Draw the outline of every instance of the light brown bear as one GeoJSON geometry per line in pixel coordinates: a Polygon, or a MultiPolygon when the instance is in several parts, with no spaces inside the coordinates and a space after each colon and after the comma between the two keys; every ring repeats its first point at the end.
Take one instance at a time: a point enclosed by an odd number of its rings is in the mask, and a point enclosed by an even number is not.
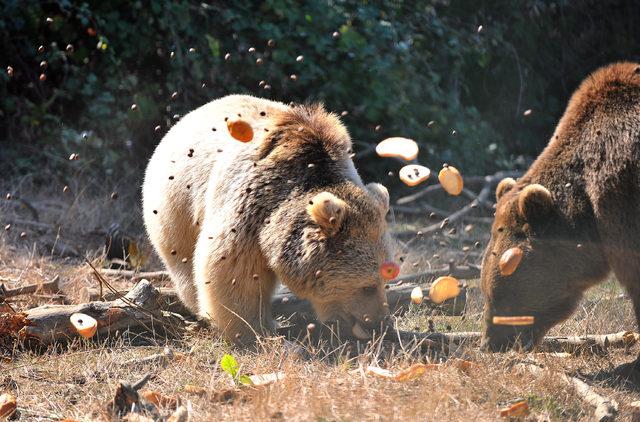
{"type": "Polygon", "coordinates": [[[321,322],[338,321],[357,337],[367,337],[388,314],[384,281],[379,270],[382,263],[392,258],[392,248],[385,219],[389,206],[388,191],[380,184],[363,184],[351,160],[351,139],[338,118],[318,105],[289,107],[277,102],[241,95],[232,95],[211,102],[184,116],[164,137],[153,154],[146,171],[143,189],[144,221],[152,243],[168,269],[181,300],[196,313],[211,320],[230,341],[246,344],[255,340],[255,334],[266,335],[274,330],[270,302],[278,279],[299,297],[310,300],[321,322]],[[231,137],[225,121],[229,118],[240,118],[252,125],[254,136],[251,142],[243,143],[231,137]]]}
{"type": "Polygon", "coordinates": [[[612,270],[633,301],[637,319],[640,324],[640,65],[633,63],[618,63],[599,69],[587,78],[573,95],[548,145],[522,178],[517,181],[505,179],[496,187],[497,204],[490,242],[485,252],[482,270],[482,288],[486,300],[484,316],[484,346],[492,350],[503,350],[513,345],[518,337],[525,349],[536,345],[550,328],[570,316],[587,289],[605,279],[612,270]],[[505,251],[518,246],[525,254],[512,275],[500,275],[499,261],[505,251]],[[506,326],[493,324],[493,316],[534,316],[534,326],[506,326]]]}

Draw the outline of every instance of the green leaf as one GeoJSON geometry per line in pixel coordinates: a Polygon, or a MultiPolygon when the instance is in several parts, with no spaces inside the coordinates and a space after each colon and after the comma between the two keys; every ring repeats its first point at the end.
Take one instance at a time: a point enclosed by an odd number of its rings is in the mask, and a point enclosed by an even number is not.
{"type": "Polygon", "coordinates": [[[238,378],[238,381],[242,384],[247,385],[251,385],[253,384],[249,376],[245,374],[244,375],[240,375],[238,378]]]}
{"type": "Polygon", "coordinates": [[[220,362],[221,368],[235,379],[238,372],[239,365],[236,360],[233,356],[229,354],[225,354],[222,358],[220,362]]]}

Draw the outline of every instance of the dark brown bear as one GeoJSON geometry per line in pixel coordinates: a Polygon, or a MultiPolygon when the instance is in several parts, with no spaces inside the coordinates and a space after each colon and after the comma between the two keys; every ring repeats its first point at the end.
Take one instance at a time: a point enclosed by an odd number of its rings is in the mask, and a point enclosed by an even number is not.
{"type": "Polygon", "coordinates": [[[482,274],[482,288],[485,298],[483,346],[491,350],[502,350],[513,345],[518,338],[525,349],[536,345],[551,327],[569,317],[588,288],[602,281],[612,272],[626,289],[634,305],[636,317],[640,323],[640,65],[633,63],[617,63],[597,70],[585,80],[574,94],[548,145],[522,178],[517,181],[505,179],[496,187],[497,206],[490,242],[485,253],[482,274]],[[513,247],[519,247],[525,254],[513,274],[506,276],[500,274],[499,261],[504,252],[513,247]],[[534,326],[506,326],[493,324],[493,316],[530,316],[535,318],[534,326]]]}

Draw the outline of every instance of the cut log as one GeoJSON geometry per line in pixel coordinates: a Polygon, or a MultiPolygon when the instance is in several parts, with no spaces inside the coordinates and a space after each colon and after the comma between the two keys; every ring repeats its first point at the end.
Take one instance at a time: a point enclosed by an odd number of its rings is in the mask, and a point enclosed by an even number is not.
{"type": "Polygon", "coordinates": [[[132,332],[153,335],[172,336],[179,335],[182,329],[181,321],[175,317],[162,313],[159,302],[160,292],[144,279],[139,283],[123,298],[107,302],[92,302],[76,305],[46,305],[31,309],[21,314],[27,323],[17,331],[17,337],[34,346],[47,346],[80,338],[70,321],[70,316],[75,313],[87,314],[98,321],[98,329],[95,337],[99,340],[112,336],[117,333],[132,332]]]}

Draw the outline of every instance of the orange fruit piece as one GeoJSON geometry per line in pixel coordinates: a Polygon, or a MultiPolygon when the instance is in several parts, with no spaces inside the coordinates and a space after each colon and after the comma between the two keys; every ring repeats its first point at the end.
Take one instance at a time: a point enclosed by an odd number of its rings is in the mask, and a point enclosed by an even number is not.
{"type": "Polygon", "coordinates": [[[422,303],[423,299],[423,294],[421,286],[417,286],[412,290],[411,295],[411,300],[413,303],[418,305],[422,303]]]}
{"type": "Polygon", "coordinates": [[[493,324],[498,325],[524,326],[529,325],[534,325],[534,316],[493,316],[493,324]]]}
{"type": "Polygon", "coordinates": [[[244,120],[240,119],[227,119],[227,127],[230,134],[233,138],[239,141],[244,142],[250,142],[254,137],[253,130],[250,124],[244,120]]]}
{"type": "Polygon", "coordinates": [[[75,313],[70,316],[70,321],[78,333],[80,335],[85,338],[90,338],[94,336],[97,330],[97,321],[92,317],[88,315],[81,313],[75,313]]]}
{"type": "Polygon", "coordinates": [[[388,261],[382,264],[380,268],[380,274],[383,279],[389,281],[395,279],[399,275],[400,271],[400,266],[394,262],[388,261]]]}
{"type": "Polygon", "coordinates": [[[369,375],[374,375],[383,378],[389,379],[393,379],[396,377],[395,376],[392,372],[387,369],[372,366],[368,366],[365,372],[369,375]]]}
{"type": "Polygon", "coordinates": [[[529,409],[527,401],[523,400],[512,405],[499,410],[501,417],[521,417],[525,416],[529,414],[529,409]]]}
{"type": "Polygon", "coordinates": [[[409,161],[414,160],[418,154],[418,145],[414,140],[401,137],[393,137],[382,140],[376,147],[376,153],[381,157],[389,157],[400,158],[409,161]]]}
{"type": "Polygon", "coordinates": [[[149,390],[144,390],[141,394],[146,401],[152,403],[158,407],[168,407],[175,408],[177,405],[177,401],[175,398],[167,396],[155,391],[149,390]]]}
{"type": "Polygon", "coordinates": [[[518,247],[513,247],[504,252],[501,257],[499,263],[499,268],[501,276],[509,276],[515,272],[520,263],[523,256],[523,251],[518,247]]]}
{"type": "Polygon", "coordinates": [[[399,176],[402,182],[411,187],[415,186],[425,181],[429,178],[431,172],[429,168],[419,165],[412,164],[402,167],[399,173],[399,176]]]}
{"type": "Polygon", "coordinates": [[[400,371],[395,375],[394,380],[401,382],[407,381],[418,378],[424,374],[427,370],[432,369],[440,369],[442,365],[438,364],[423,364],[417,363],[405,369],[400,371]]]}
{"type": "Polygon", "coordinates": [[[440,277],[434,281],[430,288],[429,293],[430,298],[433,303],[439,304],[443,302],[448,299],[456,297],[460,294],[460,287],[459,282],[456,278],[449,276],[440,277]]]}
{"type": "Polygon", "coordinates": [[[455,167],[449,166],[445,166],[439,173],[438,178],[440,183],[445,191],[451,195],[455,196],[459,195],[462,191],[464,186],[463,179],[459,171],[455,167]]]}
{"type": "Polygon", "coordinates": [[[4,420],[12,416],[15,412],[17,408],[17,404],[15,396],[9,393],[5,393],[0,396],[0,419],[4,420]]]}

